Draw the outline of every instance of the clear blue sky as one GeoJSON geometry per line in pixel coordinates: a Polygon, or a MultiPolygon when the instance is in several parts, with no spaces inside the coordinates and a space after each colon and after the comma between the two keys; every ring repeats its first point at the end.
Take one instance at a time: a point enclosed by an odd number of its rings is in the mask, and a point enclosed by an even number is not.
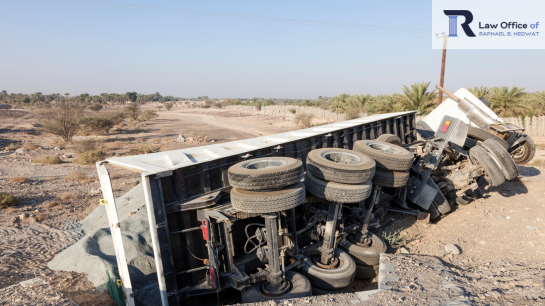
{"type": "MultiPolygon", "coordinates": [[[[320,96],[333,96],[342,92],[380,94],[399,92],[402,85],[420,81],[431,81],[433,86],[439,82],[441,51],[431,49],[429,34],[363,30],[228,19],[125,9],[43,0],[0,0],[0,90],[28,93],[40,91],[46,94],[67,92],[71,94],[133,91],[187,97],[206,95],[214,97],[316,98],[320,96]]],[[[176,8],[288,18],[418,28],[431,28],[431,1],[220,1],[116,0],[116,1],[176,8]]],[[[476,86],[517,85],[530,91],[545,90],[543,79],[545,64],[544,50],[448,50],[445,87],[454,91],[460,87],[476,86]]]]}

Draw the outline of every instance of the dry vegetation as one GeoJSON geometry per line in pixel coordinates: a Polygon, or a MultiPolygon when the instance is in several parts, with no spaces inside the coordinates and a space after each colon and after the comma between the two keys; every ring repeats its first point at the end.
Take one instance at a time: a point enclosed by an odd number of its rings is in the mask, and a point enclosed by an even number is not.
{"type": "Polygon", "coordinates": [[[71,181],[85,182],[89,182],[91,179],[84,173],[80,171],[73,171],[64,177],[64,180],[71,181]]]}
{"type": "Polygon", "coordinates": [[[19,183],[23,183],[27,182],[29,178],[25,176],[14,176],[16,177],[12,177],[8,180],[11,182],[19,183]]]}
{"type": "Polygon", "coordinates": [[[44,157],[46,156],[39,157],[31,161],[34,163],[51,165],[56,164],[61,164],[63,163],[62,159],[55,155],[50,155],[52,156],[44,157]]]}
{"type": "Polygon", "coordinates": [[[61,194],[57,196],[58,198],[59,199],[63,201],[68,201],[77,200],[79,197],[77,193],[73,192],[67,192],[62,194],[61,194]]]}
{"type": "Polygon", "coordinates": [[[13,195],[5,193],[0,192],[0,209],[4,209],[9,207],[13,207],[17,205],[19,202],[13,195]]]}
{"type": "Polygon", "coordinates": [[[303,128],[308,128],[312,126],[312,119],[314,118],[312,114],[311,114],[299,113],[301,114],[297,114],[294,119],[295,124],[296,124],[303,128]]]}

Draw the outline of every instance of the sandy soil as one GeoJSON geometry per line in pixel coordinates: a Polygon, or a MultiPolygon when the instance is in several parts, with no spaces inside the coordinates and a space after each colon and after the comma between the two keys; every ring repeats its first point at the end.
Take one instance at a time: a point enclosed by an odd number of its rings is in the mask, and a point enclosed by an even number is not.
{"type": "MultiPolygon", "coordinates": [[[[82,166],[71,163],[77,153],[69,146],[56,148],[60,143],[54,136],[38,133],[34,111],[23,111],[10,118],[0,113],[0,191],[15,195],[21,201],[17,207],[2,210],[0,214],[0,289],[24,280],[40,277],[79,305],[114,305],[108,293],[98,294],[84,274],[50,271],[45,264],[75,238],[62,230],[67,219],[80,220],[97,206],[100,195],[95,166],[82,166]],[[58,155],[66,162],[59,165],[41,165],[30,162],[36,157],[58,155]],[[18,154],[5,148],[12,142],[37,144],[39,148],[18,154]],[[86,174],[87,178],[81,181],[65,180],[66,176],[75,170],[86,174]],[[29,181],[22,183],[9,181],[13,176],[27,176],[29,181]]],[[[523,271],[543,267],[545,247],[541,242],[545,239],[545,175],[542,169],[528,166],[520,168],[521,176],[516,180],[505,184],[498,188],[486,188],[486,198],[457,209],[438,222],[431,224],[416,223],[414,217],[396,214],[380,229],[379,234],[402,230],[408,253],[437,256],[453,267],[465,273],[473,273],[492,263],[510,271],[512,265],[523,271]],[[451,243],[458,245],[463,252],[457,256],[446,254],[444,246],[451,243]]],[[[244,113],[237,110],[203,109],[176,106],[172,111],[160,111],[157,119],[137,127],[128,125],[102,138],[107,154],[129,155],[131,150],[146,145],[155,151],[168,150],[225,142],[298,129],[291,114],[244,113]],[[175,142],[180,133],[194,141],[175,142]]],[[[473,301],[484,304],[490,303],[488,292],[498,287],[501,293],[505,282],[483,276],[485,286],[467,281],[468,292],[472,292],[473,301]]],[[[112,168],[113,187],[117,197],[139,182],[139,174],[121,169],[112,168]]],[[[535,139],[539,149],[535,157],[545,161],[545,139],[535,139]]],[[[376,281],[357,283],[355,291],[376,287],[376,281]]],[[[511,272],[507,283],[517,285],[523,279],[511,272]]]]}

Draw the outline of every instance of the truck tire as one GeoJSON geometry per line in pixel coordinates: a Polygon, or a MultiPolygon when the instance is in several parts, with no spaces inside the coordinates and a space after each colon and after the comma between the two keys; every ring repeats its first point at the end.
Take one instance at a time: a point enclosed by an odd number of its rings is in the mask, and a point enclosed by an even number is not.
{"type": "Polygon", "coordinates": [[[247,190],[272,190],[289,186],[294,184],[300,181],[304,174],[303,163],[299,160],[287,157],[266,157],[264,158],[258,158],[240,162],[232,166],[228,170],[228,175],[229,183],[232,187],[247,190]]]}
{"type": "Polygon", "coordinates": [[[513,160],[514,160],[516,164],[521,165],[525,164],[532,160],[535,154],[536,148],[534,143],[531,137],[530,136],[526,136],[526,140],[522,145],[519,151],[518,149],[513,150],[513,160]]]}
{"type": "Polygon", "coordinates": [[[488,139],[493,139],[495,140],[502,146],[507,150],[509,147],[508,143],[503,139],[498,136],[491,133],[483,129],[471,126],[468,126],[468,137],[470,137],[478,140],[482,142],[483,142],[488,139]]]}
{"type": "MultiPolygon", "coordinates": [[[[309,258],[303,259],[303,264],[299,269],[300,273],[307,277],[313,287],[316,287],[321,289],[332,290],[345,288],[351,284],[356,270],[356,266],[353,259],[345,252],[337,248],[333,257],[339,260],[339,264],[336,268],[330,269],[321,268],[314,263],[313,259],[309,258]]],[[[320,255],[313,255],[319,258],[320,255]]]]}
{"type": "Polygon", "coordinates": [[[434,136],[435,134],[435,132],[429,126],[425,121],[420,120],[416,122],[416,129],[423,139],[426,139],[434,136]]]}
{"type": "Polygon", "coordinates": [[[358,151],[370,157],[375,160],[377,169],[397,171],[406,171],[411,167],[414,160],[413,154],[404,148],[384,142],[376,140],[359,140],[354,143],[354,150],[358,151]]]}
{"type": "Polygon", "coordinates": [[[430,220],[438,220],[441,216],[441,214],[438,209],[434,203],[431,203],[431,204],[427,211],[430,215],[430,220]]]}
{"type": "Polygon", "coordinates": [[[304,182],[306,189],[312,194],[319,198],[340,203],[358,203],[363,201],[369,197],[372,189],[372,183],[369,181],[363,184],[344,184],[332,182],[328,182],[315,177],[307,170],[304,182]]]}
{"type": "Polygon", "coordinates": [[[372,181],[374,185],[380,185],[384,187],[394,187],[392,188],[402,187],[406,185],[409,177],[409,172],[387,171],[380,170],[376,170],[375,175],[372,181]]]}
{"type": "MultiPolygon", "coordinates": [[[[312,290],[312,294],[313,296],[322,295],[332,294],[347,293],[351,292],[353,290],[355,275],[354,275],[351,282],[349,286],[343,288],[332,290],[322,289],[317,287],[313,287],[312,290]]],[[[356,266],[356,272],[357,270],[358,266],[357,268],[356,266]]]]}
{"type": "Polygon", "coordinates": [[[307,171],[311,173],[315,177],[324,180],[338,183],[351,184],[360,184],[368,182],[374,175],[376,162],[373,159],[359,152],[345,149],[333,148],[324,148],[311,151],[307,156],[307,171]]]}
{"type": "Polygon", "coordinates": [[[339,248],[348,253],[353,258],[356,265],[363,265],[370,266],[379,264],[380,254],[386,252],[387,248],[386,244],[379,237],[374,234],[371,234],[371,238],[372,244],[368,247],[360,246],[349,241],[347,241],[339,246],[339,248]]]}
{"type": "Polygon", "coordinates": [[[306,193],[304,184],[300,182],[280,190],[272,191],[250,191],[237,188],[231,189],[230,196],[233,207],[241,211],[251,213],[269,213],[287,210],[298,206],[304,202],[306,193]]]}
{"type": "Polygon", "coordinates": [[[396,135],[392,134],[381,134],[376,140],[385,142],[396,145],[401,147],[402,146],[402,142],[400,138],[396,135]]]}
{"type": "Polygon", "coordinates": [[[357,265],[356,268],[356,278],[361,279],[371,279],[376,277],[379,273],[379,264],[371,266],[357,265]]]}
{"type": "Polygon", "coordinates": [[[242,303],[254,303],[272,300],[280,299],[291,299],[296,298],[307,297],[312,295],[312,288],[309,280],[301,274],[293,271],[287,271],[285,274],[286,280],[290,282],[291,288],[288,292],[283,294],[279,296],[270,296],[263,293],[261,289],[263,282],[259,282],[254,284],[249,287],[244,288],[241,293],[242,303]]]}
{"type": "Polygon", "coordinates": [[[473,147],[477,146],[478,142],[478,140],[473,138],[467,137],[463,146],[464,148],[469,149],[473,148],[473,147]]]}
{"type": "Polygon", "coordinates": [[[471,161],[474,163],[480,164],[483,168],[485,173],[484,179],[492,186],[498,186],[505,182],[505,178],[494,160],[484,148],[480,146],[475,146],[477,147],[471,148],[469,153],[471,161]]]}
{"type": "Polygon", "coordinates": [[[492,139],[488,139],[481,143],[482,147],[491,154],[491,156],[494,160],[502,172],[506,180],[512,180],[519,176],[518,170],[517,166],[507,150],[501,146],[498,142],[492,139]]]}

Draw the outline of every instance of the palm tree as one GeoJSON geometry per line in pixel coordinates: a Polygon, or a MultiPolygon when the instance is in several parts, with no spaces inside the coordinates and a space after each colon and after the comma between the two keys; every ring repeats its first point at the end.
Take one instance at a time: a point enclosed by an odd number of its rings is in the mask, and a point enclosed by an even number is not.
{"type": "Polygon", "coordinates": [[[354,95],[348,99],[348,106],[360,110],[360,111],[364,109],[365,105],[370,101],[371,101],[372,97],[370,94],[365,95],[363,94],[358,94],[354,95]]]}
{"type": "Polygon", "coordinates": [[[381,95],[377,96],[377,101],[374,105],[373,109],[374,113],[386,113],[399,112],[403,111],[403,109],[399,102],[400,98],[401,97],[397,94],[392,94],[394,95],[381,95]]]}
{"type": "Polygon", "coordinates": [[[522,98],[526,96],[525,88],[518,88],[517,86],[513,86],[510,90],[507,86],[503,86],[499,87],[493,87],[490,97],[490,108],[496,112],[499,116],[504,117],[509,117],[518,116],[524,114],[528,110],[528,106],[524,102],[522,98]]]}
{"type": "Polygon", "coordinates": [[[481,85],[480,87],[468,88],[468,92],[469,91],[478,98],[480,98],[486,96],[490,93],[490,89],[489,87],[485,87],[481,85]]]}
{"type": "Polygon", "coordinates": [[[430,82],[415,82],[410,88],[404,84],[402,90],[404,95],[400,96],[399,102],[400,101],[404,109],[409,110],[416,110],[422,114],[426,114],[431,110],[434,105],[437,98],[437,93],[434,89],[432,92],[428,92],[428,89],[430,82]]]}
{"type": "Polygon", "coordinates": [[[541,115],[545,114],[545,90],[541,92],[537,92],[533,95],[535,98],[534,109],[536,110],[537,114],[537,115],[541,115]]]}
{"type": "Polygon", "coordinates": [[[331,106],[333,112],[343,113],[344,112],[346,107],[347,101],[349,99],[350,95],[346,93],[342,93],[333,99],[331,106]]]}

